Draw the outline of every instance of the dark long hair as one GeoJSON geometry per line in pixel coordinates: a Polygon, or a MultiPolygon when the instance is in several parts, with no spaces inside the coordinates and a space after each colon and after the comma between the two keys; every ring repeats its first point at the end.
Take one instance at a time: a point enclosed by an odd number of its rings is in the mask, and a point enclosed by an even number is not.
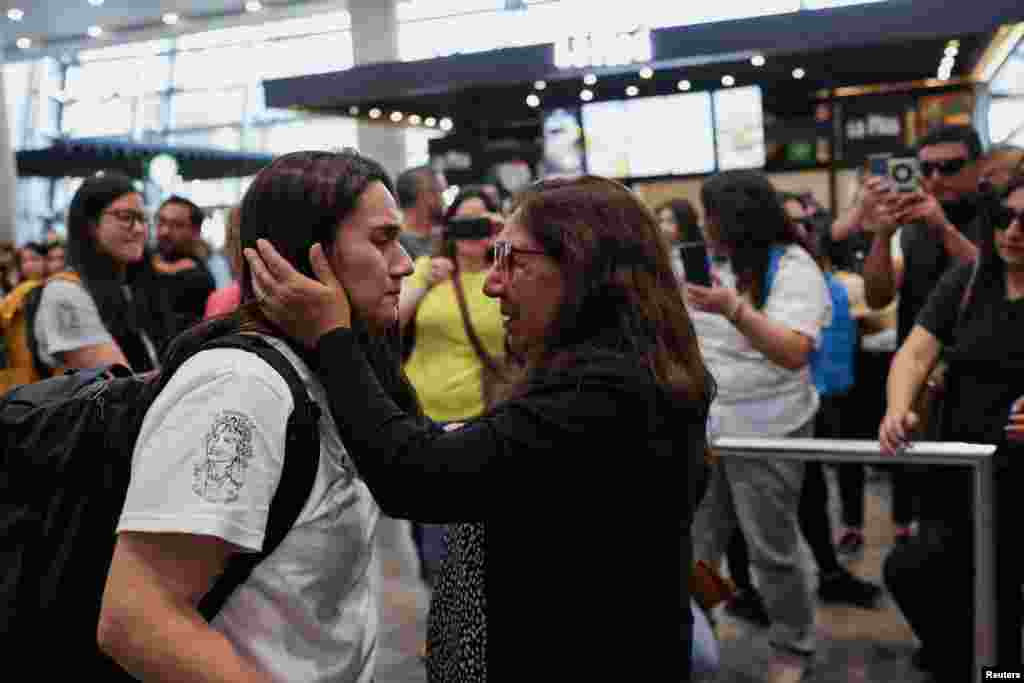
{"type": "MultiPolygon", "coordinates": [[[[167,341],[172,325],[169,302],[153,283],[150,261],[150,251],[146,249],[140,262],[132,264],[118,264],[111,256],[98,249],[95,233],[103,212],[119,197],[140,192],[129,177],[113,172],[107,172],[88,177],[77,190],[69,206],[67,216],[68,241],[66,254],[68,267],[81,277],[83,285],[95,302],[101,318],[108,331],[124,346],[127,339],[136,337],[136,331],[143,328],[159,348],[167,341]],[[132,300],[125,296],[123,285],[128,285],[132,291],[132,300]],[[123,275],[120,265],[124,265],[123,275]]],[[[139,357],[139,349],[126,348],[125,353],[139,357]]],[[[137,344],[126,342],[133,348],[137,344]]]]}
{"type": "MultiPolygon", "coordinates": [[[[974,279],[975,285],[971,298],[978,300],[977,290],[990,287],[1001,293],[1006,274],[1006,266],[999,254],[995,242],[996,216],[1000,213],[1001,205],[1015,192],[1024,188],[1024,173],[1013,176],[1004,188],[991,188],[981,195],[980,208],[978,220],[980,228],[978,246],[979,252],[974,279]]],[[[997,295],[995,291],[989,294],[997,295]]]]}
{"type": "MultiPolygon", "coordinates": [[[[337,236],[338,225],[352,214],[366,189],[378,181],[392,192],[393,186],[387,173],[379,163],[350,149],[339,152],[295,152],[278,157],[258,174],[244,196],[240,211],[239,240],[241,249],[256,248],[257,239],[265,239],[296,269],[308,277],[315,278],[308,251],[318,241],[328,253],[337,236]]],[[[309,362],[313,362],[311,355],[304,352],[264,316],[256,299],[248,262],[243,260],[240,277],[241,303],[236,311],[194,327],[177,338],[168,353],[168,364],[172,365],[185,354],[192,354],[205,340],[239,331],[261,332],[285,339],[309,362]]],[[[384,334],[374,334],[353,310],[353,327],[368,358],[383,386],[403,410],[417,414],[421,411],[413,389],[404,375],[399,362],[399,339],[397,327],[384,334]]]]}
{"type": "Polygon", "coordinates": [[[713,239],[731,249],[731,261],[737,276],[738,290],[742,293],[750,292],[752,300],[757,308],[763,308],[767,292],[767,281],[771,248],[777,245],[797,244],[813,255],[816,251],[812,245],[801,237],[794,223],[787,215],[777,192],[764,174],[750,170],[737,170],[720,173],[706,180],[701,189],[701,200],[705,210],[705,227],[713,239]]]}
{"type": "Polygon", "coordinates": [[[704,363],[695,333],[670,263],[669,253],[654,215],[629,189],[614,181],[593,175],[570,179],[548,179],[532,186],[517,199],[516,218],[552,258],[558,262],[563,278],[563,299],[545,344],[543,366],[552,367],[573,363],[574,349],[596,347],[619,353],[627,353],[650,371],[659,387],[677,404],[697,407],[705,417],[715,394],[715,382],[704,363]]]}
{"type": "Polygon", "coordinates": [[[676,198],[668,201],[657,207],[656,214],[666,209],[671,212],[678,227],[679,242],[701,241],[702,237],[699,228],[699,222],[696,210],[689,200],[682,198],[676,198]]]}

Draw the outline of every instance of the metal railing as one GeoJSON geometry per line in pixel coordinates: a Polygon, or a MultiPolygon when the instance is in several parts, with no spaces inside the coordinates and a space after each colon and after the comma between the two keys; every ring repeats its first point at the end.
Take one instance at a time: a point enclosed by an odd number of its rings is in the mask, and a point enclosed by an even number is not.
{"type": "Polygon", "coordinates": [[[718,437],[713,443],[714,450],[719,456],[758,459],[782,459],[831,463],[892,464],[920,464],[970,467],[973,493],[974,553],[974,593],[975,615],[974,665],[980,682],[982,666],[993,666],[996,662],[996,625],[993,522],[993,471],[992,458],[997,446],[948,442],[916,442],[904,452],[891,456],[882,454],[877,440],[835,440],[831,439],[718,437]]]}

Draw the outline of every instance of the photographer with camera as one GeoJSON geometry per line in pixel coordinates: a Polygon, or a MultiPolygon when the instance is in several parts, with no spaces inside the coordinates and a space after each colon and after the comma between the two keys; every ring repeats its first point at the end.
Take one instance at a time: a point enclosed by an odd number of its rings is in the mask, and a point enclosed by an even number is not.
{"type": "MultiPolygon", "coordinates": [[[[403,329],[414,325],[415,343],[404,368],[420,398],[425,414],[438,422],[460,422],[481,414],[489,401],[504,355],[504,330],[498,301],[483,295],[483,284],[490,264],[487,257],[492,238],[504,224],[492,195],[480,186],[468,186],[459,193],[445,214],[443,234],[434,243],[433,256],[417,258],[414,273],[403,287],[399,305],[399,319],[403,329]]],[[[413,535],[420,558],[422,578],[428,586],[432,584],[445,555],[444,526],[414,523],[413,535]]],[[[463,535],[472,535],[472,529],[452,529],[455,543],[463,535]]]]}

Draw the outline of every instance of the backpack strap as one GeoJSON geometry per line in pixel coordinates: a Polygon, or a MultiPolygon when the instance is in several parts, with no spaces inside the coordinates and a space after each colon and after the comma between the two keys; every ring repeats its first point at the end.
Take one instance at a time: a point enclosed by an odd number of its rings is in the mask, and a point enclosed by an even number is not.
{"type": "Polygon", "coordinates": [[[292,364],[282,353],[263,338],[249,334],[233,334],[205,343],[201,349],[226,348],[241,349],[255,354],[265,361],[279,373],[288,385],[293,397],[294,409],[287,423],[285,457],[281,477],[270,505],[262,552],[256,553],[242,553],[234,556],[223,573],[200,602],[198,609],[207,621],[212,621],[237,587],[244,583],[255,567],[275,550],[294,525],[312,490],[319,464],[319,427],[320,407],[310,396],[305,384],[292,364]]]}

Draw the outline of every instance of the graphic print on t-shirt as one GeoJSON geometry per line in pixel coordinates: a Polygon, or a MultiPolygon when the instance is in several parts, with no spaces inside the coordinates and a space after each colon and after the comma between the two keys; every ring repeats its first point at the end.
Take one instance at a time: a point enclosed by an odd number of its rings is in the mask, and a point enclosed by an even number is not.
{"type": "Polygon", "coordinates": [[[254,426],[252,421],[247,415],[234,411],[222,411],[216,416],[210,429],[203,440],[203,448],[193,468],[193,491],[204,500],[213,503],[226,503],[238,500],[238,493],[245,483],[245,475],[248,463],[253,455],[253,440],[254,426]]]}
{"type": "Polygon", "coordinates": [[[56,317],[57,327],[60,333],[66,337],[74,337],[81,334],[81,323],[78,312],[71,302],[63,301],[57,303],[56,317]]]}

